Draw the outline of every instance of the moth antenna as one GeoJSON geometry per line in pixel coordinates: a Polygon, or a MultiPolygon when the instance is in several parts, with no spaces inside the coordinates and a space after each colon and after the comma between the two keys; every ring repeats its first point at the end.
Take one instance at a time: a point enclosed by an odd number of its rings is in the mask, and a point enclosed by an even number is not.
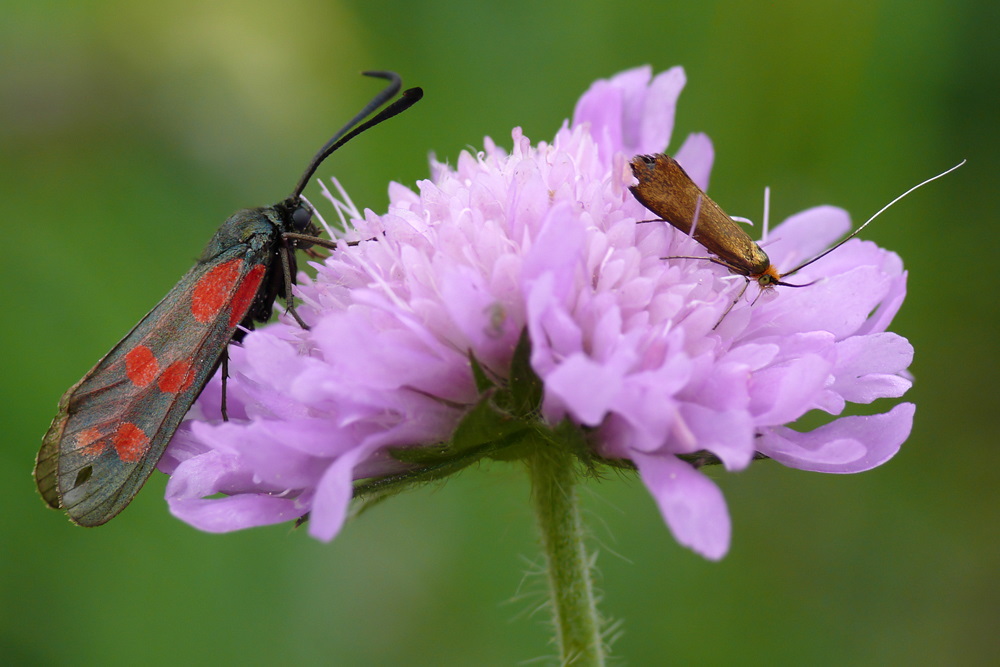
{"type": "MultiPolygon", "coordinates": [[[[819,260],[838,248],[845,243],[855,237],[866,227],[880,215],[896,203],[914,191],[956,170],[965,164],[966,160],[963,160],[954,166],[934,176],[929,178],[910,188],[884,206],[849,235],[831,248],[782,275],[783,277],[791,275],[819,260]]],[[[797,286],[795,285],[785,285],[788,286],[797,286]]]]}
{"type": "Polygon", "coordinates": [[[775,282],[772,284],[780,286],[796,288],[805,287],[811,286],[819,282],[822,279],[819,279],[803,284],[793,284],[780,281],[775,282]]]}
{"type": "Polygon", "coordinates": [[[369,120],[359,125],[362,120],[397,94],[402,84],[401,79],[397,73],[386,71],[366,71],[363,75],[386,79],[391,82],[330,139],[315,155],[300,178],[290,198],[298,199],[311,177],[326,158],[353,138],[370,128],[404,111],[421,99],[424,92],[419,88],[412,88],[405,91],[401,97],[369,120]]]}

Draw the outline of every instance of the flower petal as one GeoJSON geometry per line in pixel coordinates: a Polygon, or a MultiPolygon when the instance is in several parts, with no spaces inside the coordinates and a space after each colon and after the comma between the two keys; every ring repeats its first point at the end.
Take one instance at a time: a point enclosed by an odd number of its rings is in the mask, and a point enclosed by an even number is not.
{"type": "Polygon", "coordinates": [[[674,155],[675,160],[680,164],[695,184],[704,191],[708,191],[710,173],[714,160],[714,148],[710,139],[705,133],[694,133],[689,135],[678,151],[674,155]]]}
{"type": "Polygon", "coordinates": [[[863,336],[854,336],[836,343],[837,362],[833,372],[835,380],[828,388],[842,396],[844,400],[862,404],[870,403],[879,398],[902,396],[912,386],[912,380],[901,375],[913,360],[913,347],[907,340],[896,334],[886,332],[863,336]]]}
{"type": "Polygon", "coordinates": [[[722,492],[709,479],[686,463],[670,455],[659,455],[637,454],[634,459],[644,483],[656,501],[664,518],[678,542],[711,560],[720,560],[730,548],[731,522],[722,492]]]}
{"type": "Polygon", "coordinates": [[[912,403],[902,403],[887,413],[871,416],[858,416],[844,417],[809,432],[801,433],[785,427],[775,427],[765,432],[757,442],[759,451],[789,467],[828,473],[853,473],[865,471],[882,464],[894,456],[910,433],[915,407],[912,403]]]}
{"type": "Polygon", "coordinates": [[[251,474],[239,461],[236,455],[213,451],[183,462],[176,469],[167,484],[166,499],[173,515],[202,530],[210,532],[226,532],[259,525],[266,525],[293,520],[303,515],[307,509],[295,499],[245,491],[260,488],[254,482],[251,474]],[[224,498],[206,498],[220,492],[237,494],[224,498]]]}
{"type": "Polygon", "coordinates": [[[666,148],[673,130],[676,102],[686,82],[686,77],[682,68],[675,67],[658,75],[650,82],[652,70],[648,65],[621,72],[610,80],[600,80],[594,83],[578,102],[573,115],[573,126],[590,123],[592,134],[599,144],[599,155],[608,162],[614,152],[630,155],[659,152],[666,148]]]}

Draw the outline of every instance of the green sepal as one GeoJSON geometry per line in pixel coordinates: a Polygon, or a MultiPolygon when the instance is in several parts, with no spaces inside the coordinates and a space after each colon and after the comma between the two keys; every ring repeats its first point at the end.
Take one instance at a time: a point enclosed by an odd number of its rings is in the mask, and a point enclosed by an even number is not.
{"type": "Polygon", "coordinates": [[[522,332],[512,358],[510,375],[507,388],[510,396],[509,410],[520,417],[532,419],[537,419],[543,396],[543,383],[531,366],[531,344],[526,327],[522,332]]]}
{"type": "Polygon", "coordinates": [[[495,382],[471,352],[469,356],[470,369],[479,395],[479,401],[467,411],[454,430],[449,441],[421,446],[392,448],[387,451],[395,460],[413,467],[399,473],[361,481],[354,486],[354,497],[362,501],[360,512],[391,496],[418,485],[442,480],[485,458],[501,461],[514,461],[524,458],[531,453],[524,448],[550,445],[567,448],[592,472],[603,460],[592,453],[587,441],[587,430],[565,419],[555,426],[544,425],[539,416],[544,384],[531,367],[531,345],[526,328],[520,336],[512,357],[508,380],[503,383],[495,382]]]}
{"type": "Polygon", "coordinates": [[[480,395],[495,388],[496,384],[491,380],[480,363],[471,350],[468,351],[469,361],[477,391],[480,395]]]}
{"type": "Polygon", "coordinates": [[[390,456],[403,463],[413,464],[414,468],[399,473],[365,481],[355,485],[354,494],[368,506],[385,498],[417,485],[441,480],[487,457],[514,446],[528,434],[533,425],[512,417],[504,411],[497,408],[492,399],[497,392],[488,390],[473,408],[467,412],[456,428],[450,441],[427,446],[395,448],[389,450],[390,456]]]}

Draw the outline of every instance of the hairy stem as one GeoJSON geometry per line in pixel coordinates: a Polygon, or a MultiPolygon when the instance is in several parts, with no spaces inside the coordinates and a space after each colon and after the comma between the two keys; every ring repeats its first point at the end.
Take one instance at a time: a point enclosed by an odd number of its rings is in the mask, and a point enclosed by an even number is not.
{"type": "Polygon", "coordinates": [[[540,438],[527,460],[532,486],[532,499],[545,555],[554,627],[562,664],[577,667],[604,665],[604,650],[600,630],[600,619],[596,606],[592,580],[591,562],[584,543],[584,534],[575,484],[578,476],[571,451],[550,440],[540,438]]]}

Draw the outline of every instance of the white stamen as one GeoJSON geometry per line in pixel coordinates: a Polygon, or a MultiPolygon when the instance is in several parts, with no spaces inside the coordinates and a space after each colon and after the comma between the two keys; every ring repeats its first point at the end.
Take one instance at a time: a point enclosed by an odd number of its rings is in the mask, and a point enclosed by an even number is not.
{"type": "Polygon", "coordinates": [[[694,237],[697,226],[700,216],[700,211],[702,200],[702,196],[700,193],[697,198],[694,212],[692,225],[689,233],[689,237],[694,237]]]}
{"type": "Polygon", "coordinates": [[[762,227],[762,236],[761,238],[762,242],[766,242],[769,232],[769,219],[770,197],[770,187],[765,185],[764,196],[764,205],[762,227]]]}
{"type": "MultiPolygon", "coordinates": [[[[340,221],[341,230],[348,230],[348,219],[362,219],[362,216],[346,191],[336,177],[330,179],[337,191],[337,196],[334,196],[323,181],[319,181],[319,183],[324,195],[331,203],[334,207],[340,221]]],[[[324,226],[331,238],[336,238],[330,227],[324,226]]]]}

